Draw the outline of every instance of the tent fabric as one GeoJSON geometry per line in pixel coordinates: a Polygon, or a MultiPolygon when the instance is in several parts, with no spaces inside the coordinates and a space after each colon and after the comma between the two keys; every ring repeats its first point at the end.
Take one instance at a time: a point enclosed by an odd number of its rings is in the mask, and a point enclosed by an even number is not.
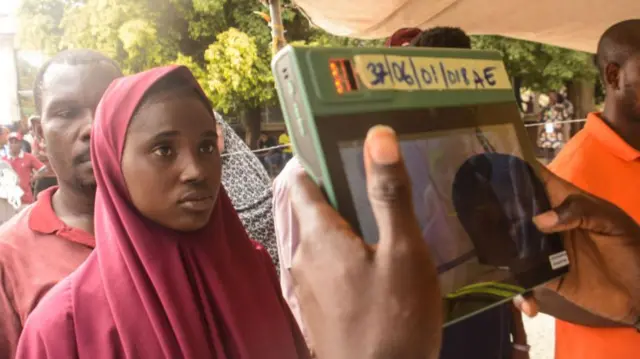
{"type": "Polygon", "coordinates": [[[424,29],[437,26],[454,26],[459,27],[469,34],[491,34],[544,43],[572,49],[595,53],[599,36],[610,26],[620,21],[632,18],[640,18],[640,0],[566,0],[562,1],[540,0],[390,0],[295,0],[296,5],[305,13],[312,23],[334,35],[365,39],[386,38],[396,30],[405,27],[418,27],[424,29]]]}

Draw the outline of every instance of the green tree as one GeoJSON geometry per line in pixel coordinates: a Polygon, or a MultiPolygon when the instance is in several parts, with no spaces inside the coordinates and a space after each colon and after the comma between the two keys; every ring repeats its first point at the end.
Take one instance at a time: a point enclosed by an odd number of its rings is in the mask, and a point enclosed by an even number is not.
{"type": "Polygon", "coordinates": [[[594,80],[597,72],[592,64],[590,54],[538,43],[507,38],[499,36],[472,36],[473,47],[478,49],[495,50],[502,52],[506,68],[510,75],[515,78],[519,78],[522,82],[522,86],[538,91],[558,90],[571,81],[580,80],[594,80]]]}
{"type": "Polygon", "coordinates": [[[60,50],[60,42],[65,30],[61,27],[61,21],[67,8],[71,7],[75,1],[63,0],[22,0],[19,11],[20,29],[18,41],[24,49],[41,50],[47,53],[54,53],[60,50]]]}
{"type": "Polygon", "coordinates": [[[203,67],[198,63],[190,56],[179,53],[176,59],[170,62],[170,64],[182,65],[190,69],[194,76],[197,80],[202,88],[209,99],[213,99],[213,94],[208,84],[207,74],[203,67]]]}
{"type": "Polygon", "coordinates": [[[247,131],[247,143],[253,147],[257,144],[260,128],[260,110],[262,106],[271,102],[274,97],[274,81],[270,69],[269,64],[260,57],[258,48],[254,39],[245,33],[233,28],[231,28],[217,36],[217,41],[209,46],[205,54],[206,66],[206,85],[209,89],[214,106],[225,113],[238,112],[242,114],[243,123],[247,131]]]}
{"type": "MultiPolygon", "coordinates": [[[[475,48],[502,51],[507,70],[513,79],[514,88],[517,99],[520,103],[520,87],[529,88],[538,92],[545,92],[551,90],[558,90],[566,86],[569,99],[574,105],[576,118],[582,118],[595,109],[595,84],[597,80],[597,71],[592,62],[592,55],[585,53],[543,44],[495,36],[474,36],[472,40],[475,48]]],[[[579,125],[572,129],[577,130],[579,125]]]]}

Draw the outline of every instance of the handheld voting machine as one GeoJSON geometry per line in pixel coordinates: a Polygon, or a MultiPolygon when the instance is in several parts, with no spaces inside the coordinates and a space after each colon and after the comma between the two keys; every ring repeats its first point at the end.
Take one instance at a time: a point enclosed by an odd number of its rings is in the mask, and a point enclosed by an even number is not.
{"type": "Polygon", "coordinates": [[[447,323],[452,323],[473,313],[501,303],[516,295],[566,273],[569,263],[559,235],[546,235],[538,231],[531,218],[550,208],[544,187],[538,177],[538,166],[516,104],[509,79],[499,53],[456,49],[398,48],[334,48],[288,47],[276,56],[272,65],[282,109],[296,155],[308,173],[325,191],[329,201],[367,242],[374,245],[378,239],[376,223],[367,197],[362,147],[368,128],[378,124],[388,125],[396,131],[411,180],[415,214],[437,265],[444,298],[447,323]]]}

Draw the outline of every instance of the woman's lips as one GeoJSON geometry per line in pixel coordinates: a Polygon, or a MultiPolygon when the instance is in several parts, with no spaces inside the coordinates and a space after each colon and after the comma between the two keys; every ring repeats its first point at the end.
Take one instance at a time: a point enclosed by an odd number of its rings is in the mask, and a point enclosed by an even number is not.
{"type": "Polygon", "coordinates": [[[214,203],[214,197],[210,195],[199,194],[195,193],[184,195],[178,204],[183,208],[192,211],[204,211],[208,210],[212,208],[214,203]]]}

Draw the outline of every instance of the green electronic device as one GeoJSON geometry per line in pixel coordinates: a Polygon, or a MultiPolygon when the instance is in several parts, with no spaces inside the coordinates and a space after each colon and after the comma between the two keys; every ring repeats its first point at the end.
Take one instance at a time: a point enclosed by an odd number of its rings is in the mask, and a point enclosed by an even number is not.
{"type": "Polygon", "coordinates": [[[275,57],[272,66],[279,98],[295,154],[308,173],[325,191],[329,201],[367,242],[374,245],[378,240],[377,226],[367,197],[362,145],[369,127],[380,124],[390,126],[396,131],[412,185],[414,211],[437,266],[445,303],[447,323],[452,323],[471,314],[506,301],[515,294],[523,293],[567,272],[569,263],[560,236],[540,233],[532,222],[533,216],[551,208],[545,190],[538,176],[538,166],[517,107],[509,79],[499,53],[456,49],[400,48],[325,48],[288,46],[275,57]]]}

